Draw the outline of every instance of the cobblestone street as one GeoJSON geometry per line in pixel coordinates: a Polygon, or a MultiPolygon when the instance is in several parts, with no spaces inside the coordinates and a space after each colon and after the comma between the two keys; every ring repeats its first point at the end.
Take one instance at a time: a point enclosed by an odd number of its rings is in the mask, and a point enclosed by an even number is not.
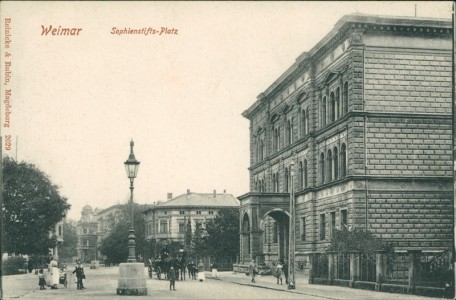
{"type": "Polygon", "coordinates": [[[277,285],[273,276],[258,276],[255,284],[250,283],[249,277],[242,274],[230,272],[219,272],[219,279],[212,279],[210,273],[206,271],[206,282],[198,282],[194,280],[176,281],[176,292],[169,291],[169,284],[166,280],[147,279],[148,296],[120,296],[116,295],[118,272],[118,267],[91,269],[86,270],[87,281],[85,285],[87,289],[79,291],[73,282],[66,288],[61,284],[57,290],[47,289],[43,291],[39,290],[37,274],[28,274],[9,276],[3,276],[4,299],[123,299],[128,298],[143,299],[265,299],[385,299],[393,297],[398,300],[404,299],[435,299],[437,298],[421,297],[409,295],[383,293],[331,286],[311,285],[306,283],[307,278],[302,274],[297,275],[297,290],[287,290],[286,285],[277,285]]]}

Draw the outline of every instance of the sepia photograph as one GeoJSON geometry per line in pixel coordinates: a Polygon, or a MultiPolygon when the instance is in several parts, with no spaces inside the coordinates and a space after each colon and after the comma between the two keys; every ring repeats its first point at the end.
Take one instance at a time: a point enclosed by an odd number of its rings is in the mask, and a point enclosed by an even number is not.
{"type": "Polygon", "coordinates": [[[454,179],[455,69],[454,3],[450,1],[1,1],[0,6],[0,79],[1,227],[0,299],[344,299],[455,299],[454,179]]]}

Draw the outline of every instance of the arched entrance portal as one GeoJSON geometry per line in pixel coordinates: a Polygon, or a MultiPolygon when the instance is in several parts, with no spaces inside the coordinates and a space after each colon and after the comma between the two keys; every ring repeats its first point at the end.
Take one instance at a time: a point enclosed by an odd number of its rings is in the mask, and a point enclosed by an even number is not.
{"type": "Polygon", "coordinates": [[[242,252],[241,250],[242,256],[242,260],[247,262],[250,261],[251,257],[251,253],[250,236],[251,232],[250,228],[250,224],[249,217],[247,213],[245,213],[242,220],[242,226],[241,233],[242,241],[241,239],[242,252]]]}
{"type": "Polygon", "coordinates": [[[288,258],[289,244],[289,217],[288,212],[286,212],[281,209],[274,209],[267,212],[263,217],[261,221],[261,226],[264,231],[263,246],[263,252],[265,255],[265,259],[267,262],[280,260],[284,260],[288,258]]]}

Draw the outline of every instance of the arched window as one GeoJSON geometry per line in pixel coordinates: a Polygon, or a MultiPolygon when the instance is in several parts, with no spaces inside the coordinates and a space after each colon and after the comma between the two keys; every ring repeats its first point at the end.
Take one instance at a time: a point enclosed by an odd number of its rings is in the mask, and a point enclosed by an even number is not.
{"type": "Polygon", "coordinates": [[[287,123],[287,145],[291,145],[292,141],[292,127],[291,120],[288,120],[287,123]]]}
{"type": "Polygon", "coordinates": [[[307,118],[307,114],[306,110],[303,109],[301,112],[301,137],[304,137],[307,133],[307,127],[308,123],[307,118]]]}
{"type": "Polygon", "coordinates": [[[308,134],[309,132],[309,107],[306,111],[305,109],[305,134],[308,134]]]}
{"type": "Polygon", "coordinates": [[[334,147],[333,152],[333,164],[334,176],[334,180],[337,180],[339,176],[338,154],[338,150],[337,147],[334,147]]]}
{"type": "Polygon", "coordinates": [[[275,152],[279,151],[278,150],[278,129],[276,126],[274,129],[273,146],[274,153],[275,152]]]}
{"type": "Polygon", "coordinates": [[[331,92],[330,97],[330,122],[334,122],[335,120],[335,97],[333,92],[331,92]]]}
{"type": "Polygon", "coordinates": [[[277,171],[276,176],[275,180],[276,178],[276,192],[279,192],[279,174],[277,171]]]}
{"type": "Polygon", "coordinates": [[[303,188],[307,188],[308,186],[308,173],[307,160],[304,160],[304,168],[303,166],[304,170],[304,175],[303,188]]]}
{"type": "Polygon", "coordinates": [[[327,160],[328,176],[327,174],[328,178],[328,182],[331,182],[332,180],[332,151],[330,150],[328,150],[327,156],[327,160]]]}
{"type": "Polygon", "coordinates": [[[322,152],[320,156],[320,175],[321,183],[323,184],[325,181],[325,156],[323,152],[322,152]]]}
{"type": "Polygon", "coordinates": [[[344,86],[343,95],[343,104],[344,114],[348,113],[348,82],[345,82],[344,86]]]}
{"type": "Polygon", "coordinates": [[[299,162],[299,180],[300,184],[299,188],[302,189],[304,188],[304,173],[303,166],[302,162],[299,162]]]}
{"type": "Polygon", "coordinates": [[[285,168],[284,181],[284,192],[289,192],[289,175],[288,168],[285,168]]]}
{"type": "Polygon", "coordinates": [[[335,99],[335,118],[336,120],[340,118],[342,114],[342,112],[340,104],[340,90],[339,86],[336,90],[335,99]]]}
{"type": "Polygon", "coordinates": [[[326,97],[327,96],[323,97],[321,108],[321,121],[322,127],[326,126],[326,97]]]}
{"type": "Polygon", "coordinates": [[[347,161],[346,150],[346,146],[344,142],[341,146],[340,155],[340,172],[341,178],[345,177],[347,173],[347,161]]]}
{"type": "Polygon", "coordinates": [[[275,192],[276,192],[276,185],[275,174],[272,174],[272,191],[275,192]]]}
{"type": "Polygon", "coordinates": [[[264,159],[264,143],[262,139],[260,142],[260,161],[263,161],[264,159]]]}

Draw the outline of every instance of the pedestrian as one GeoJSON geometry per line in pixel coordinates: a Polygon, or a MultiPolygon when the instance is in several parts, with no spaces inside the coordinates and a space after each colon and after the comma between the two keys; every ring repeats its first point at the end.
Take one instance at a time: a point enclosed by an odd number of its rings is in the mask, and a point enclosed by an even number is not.
{"type": "Polygon", "coordinates": [[[281,285],[283,284],[282,280],[283,268],[282,264],[279,262],[281,261],[279,261],[276,267],[275,277],[277,278],[277,284],[279,284],[279,280],[281,285]]]}
{"type": "Polygon", "coordinates": [[[214,278],[218,278],[218,273],[217,266],[215,262],[216,261],[214,261],[211,266],[212,270],[212,277],[214,278]]]}
{"type": "Polygon", "coordinates": [[[39,282],[40,290],[42,290],[46,289],[45,287],[46,283],[45,276],[43,272],[43,269],[40,269],[39,272],[39,282]]]}
{"type": "Polygon", "coordinates": [[[258,272],[257,265],[256,266],[255,260],[254,261],[253,259],[249,265],[249,273],[251,277],[251,282],[254,283],[255,283],[255,277],[258,272]]]}
{"type": "Polygon", "coordinates": [[[74,272],[73,270],[73,274],[76,273],[77,283],[77,288],[78,290],[85,289],[84,284],[83,286],[83,281],[85,278],[84,270],[80,260],[78,260],[74,272]]]}
{"type": "Polygon", "coordinates": [[[288,278],[288,261],[286,260],[284,260],[283,268],[283,272],[285,277],[286,284],[288,284],[289,283],[288,278]]]}
{"type": "Polygon", "coordinates": [[[205,276],[204,271],[205,271],[205,267],[201,259],[200,260],[197,267],[198,269],[198,279],[201,283],[202,282],[205,280],[205,276]]]}
{"type": "Polygon", "coordinates": [[[60,273],[58,268],[58,264],[56,260],[52,256],[50,263],[49,261],[48,270],[51,276],[50,277],[50,282],[49,282],[51,289],[56,289],[58,288],[60,273]]]}
{"type": "Polygon", "coordinates": [[[170,290],[176,291],[175,286],[175,281],[176,275],[175,270],[173,265],[171,265],[169,270],[168,273],[168,277],[170,284],[170,290]]]}

